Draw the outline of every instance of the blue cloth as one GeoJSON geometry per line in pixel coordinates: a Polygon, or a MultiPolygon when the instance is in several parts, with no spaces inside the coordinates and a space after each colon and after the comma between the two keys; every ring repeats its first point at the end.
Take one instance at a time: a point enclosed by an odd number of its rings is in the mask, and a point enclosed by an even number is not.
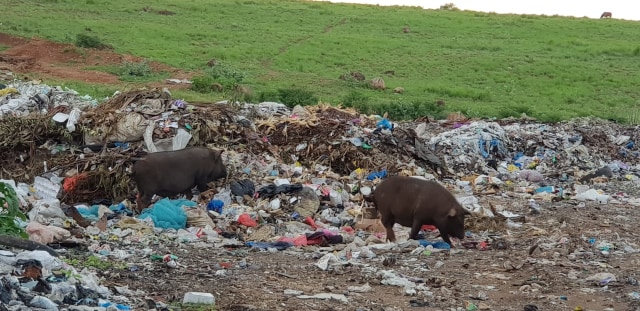
{"type": "Polygon", "coordinates": [[[186,227],[187,217],[186,213],[182,208],[182,206],[193,207],[197,206],[197,203],[184,199],[171,200],[166,198],[163,198],[155,203],[152,207],[144,210],[138,217],[138,219],[152,218],[155,226],[164,229],[182,229],[186,227]]]}

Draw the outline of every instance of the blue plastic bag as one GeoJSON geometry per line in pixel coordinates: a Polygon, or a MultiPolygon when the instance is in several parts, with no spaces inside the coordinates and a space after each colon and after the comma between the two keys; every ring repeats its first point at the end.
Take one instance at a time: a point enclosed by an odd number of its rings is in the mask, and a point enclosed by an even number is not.
{"type": "Polygon", "coordinates": [[[425,240],[419,240],[420,245],[425,247],[430,245],[434,248],[439,249],[450,249],[450,245],[444,241],[432,242],[425,240]]]}
{"type": "Polygon", "coordinates": [[[224,203],[223,201],[215,199],[213,199],[208,203],[207,208],[208,210],[218,212],[216,213],[222,214],[224,203]]]}
{"type": "Polygon", "coordinates": [[[367,180],[373,180],[379,178],[385,178],[387,175],[387,171],[385,170],[383,170],[379,172],[374,172],[370,173],[367,177],[367,180]]]}

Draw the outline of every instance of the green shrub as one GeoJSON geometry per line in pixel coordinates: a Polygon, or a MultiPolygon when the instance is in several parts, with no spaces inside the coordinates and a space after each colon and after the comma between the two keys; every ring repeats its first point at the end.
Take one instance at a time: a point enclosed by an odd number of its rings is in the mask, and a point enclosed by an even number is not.
{"type": "Polygon", "coordinates": [[[278,92],[280,101],[284,104],[289,107],[293,107],[297,105],[305,106],[308,105],[314,105],[318,103],[318,99],[313,92],[297,88],[293,88],[291,89],[279,89],[278,92]]]}
{"type": "Polygon", "coordinates": [[[280,99],[279,94],[277,91],[269,90],[267,91],[262,91],[258,96],[258,101],[261,102],[278,102],[280,99]]]}
{"type": "Polygon", "coordinates": [[[102,42],[97,36],[93,36],[81,33],[77,33],[76,38],[75,45],[79,47],[101,49],[107,47],[107,45],[103,43],[102,42]]]}
{"type": "Polygon", "coordinates": [[[212,77],[208,76],[197,76],[192,78],[192,82],[190,88],[194,91],[201,93],[209,93],[213,92],[213,87],[212,87],[215,82],[215,81],[212,77]]]}
{"type": "Polygon", "coordinates": [[[221,84],[225,89],[232,89],[241,84],[247,76],[246,72],[241,71],[231,66],[227,65],[223,63],[221,63],[207,69],[207,74],[217,82],[221,84]]]}
{"type": "Polygon", "coordinates": [[[425,116],[429,116],[433,117],[437,119],[444,117],[445,111],[445,107],[441,105],[437,105],[435,102],[431,102],[413,101],[412,105],[414,109],[414,113],[411,118],[416,118],[425,116]]]}
{"type": "Polygon", "coordinates": [[[132,76],[141,77],[148,76],[152,74],[152,69],[147,60],[146,59],[139,62],[130,62],[125,60],[120,67],[119,74],[121,76],[132,76]]]}
{"type": "Polygon", "coordinates": [[[352,107],[358,109],[362,107],[367,105],[369,103],[370,97],[363,93],[358,91],[351,91],[350,93],[346,95],[343,99],[343,105],[346,107],[352,107]]]}

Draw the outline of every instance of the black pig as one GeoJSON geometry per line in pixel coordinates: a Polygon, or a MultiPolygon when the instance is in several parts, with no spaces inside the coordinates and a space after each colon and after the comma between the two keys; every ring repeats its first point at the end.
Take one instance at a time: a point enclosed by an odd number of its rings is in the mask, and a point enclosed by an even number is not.
{"type": "Polygon", "coordinates": [[[141,211],[148,207],[154,194],[166,197],[181,194],[191,195],[191,189],[196,185],[201,193],[207,189],[207,183],[227,176],[227,171],[221,157],[223,151],[210,149],[205,147],[192,147],[180,150],[152,153],[134,163],[132,171],[134,181],[138,190],[137,202],[137,210],[141,211]]]}
{"type": "Polygon", "coordinates": [[[465,234],[464,225],[464,218],[471,213],[461,206],[454,196],[445,188],[436,181],[429,181],[413,177],[393,176],[380,183],[375,189],[369,200],[373,201],[375,207],[380,214],[382,223],[387,230],[387,239],[395,243],[395,235],[392,229],[395,223],[411,228],[410,239],[416,239],[422,225],[433,225],[437,227],[443,240],[451,246],[450,236],[463,239],[465,234]]]}

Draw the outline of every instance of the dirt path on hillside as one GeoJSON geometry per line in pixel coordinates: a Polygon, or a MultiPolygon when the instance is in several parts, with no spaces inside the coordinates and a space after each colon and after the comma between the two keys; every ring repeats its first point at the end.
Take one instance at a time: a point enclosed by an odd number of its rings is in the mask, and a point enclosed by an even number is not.
{"type": "MultiPolygon", "coordinates": [[[[20,76],[26,76],[39,79],[52,79],[70,81],[77,81],[86,83],[118,86],[124,84],[117,75],[87,68],[101,66],[118,66],[125,61],[136,62],[142,61],[144,58],[128,55],[119,54],[109,50],[103,50],[79,48],[71,44],[59,43],[37,38],[25,39],[0,32],[0,44],[9,47],[0,53],[0,70],[9,71],[20,76]]],[[[168,72],[171,79],[190,79],[194,74],[157,62],[149,62],[154,72],[168,72]]],[[[175,84],[164,80],[144,83],[132,83],[148,87],[187,88],[189,84],[175,84]]]]}

